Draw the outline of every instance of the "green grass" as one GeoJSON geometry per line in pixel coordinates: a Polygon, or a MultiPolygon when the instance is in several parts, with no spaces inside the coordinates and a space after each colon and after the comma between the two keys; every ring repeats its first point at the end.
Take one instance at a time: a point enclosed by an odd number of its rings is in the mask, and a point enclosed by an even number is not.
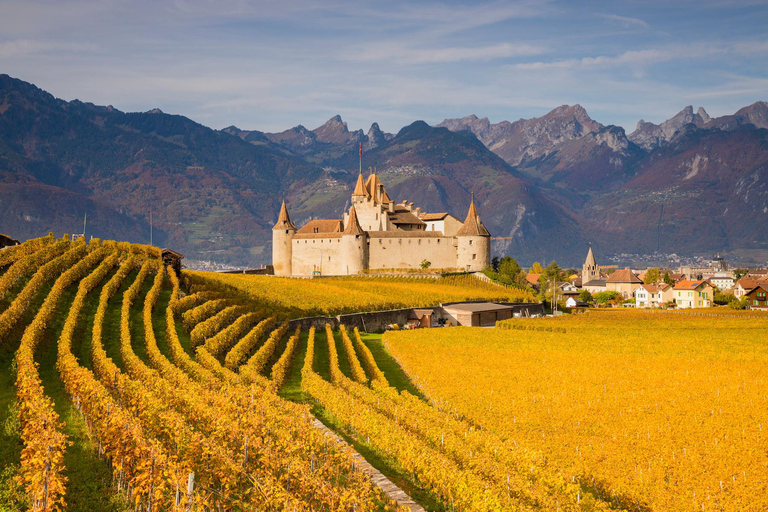
{"type": "Polygon", "coordinates": [[[92,340],[95,315],[98,308],[99,298],[103,285],[111,279],[117,271],[115,267],[105,278],[100,286],[98,287],[89,294],[83,306],[77,328],[73,337],[72,346],[72,350],[81,366],[92,370],[92,340]]]}
{"type": "Polygon", "coordinates": [[[279,391],[279,395],[285,399],[300,403],[308,403],[310,399],[309,395],[301,388],[301,372],[306,354],[307,350],[307,346],[308,332],[303,331],[300,335],[298,344],[295,351],[294,359],[285,382],[279,391]]]}
{"type": "MultiPolygon", "coordinates": [[[[330,359],[326,337],[325,330],[316,330],[313,368],[321,377],[330,382],[330,359]]],[[[296,366],[298,362],[294,361],[294,366],[296,366]]]]}
{"type": "Polygon", "coordinates": [[[102,335],[102,343],[108,357],[122,370],[124,369],[120,348],[120,333],[121,307],[124,294],[134,281],[138,274],[138,270],[134,270],[126,276],[117,292],[112,296],[108,302],[104,320],[102,335]]]}
{"type": "MultiPolygon", "coordinates": [[[[15,328],[0,342],[0,512],[14,512],[18,510],[26,510],[28,506],[23,490],[14,480],[20,468],[21,452],[23,445],[20,434],[16,396],[15,380],[16,376],[14,356],[25,328],[31,322],[51,288],[51,283],[47,283],[32,299],[30,306],[22,316],[15,328]]],[[[0,307],[5,309],[15,296],[15,292],[8,295],[0,307]]],[[[21,290],[20,284],[15,291],[21,290]]]]}
{"type": "Polygon", "coordinates": [[[370,333],[365,333],[361,332],[361,339],[370,350],[379,368],[384,374],[390,386],[394,387],[399,391],[406,391],[424,400],[426,400],[422,393],[418,390],[394,358],[389,353],[383,345],[382,340],[382,334],[370,333]]]}
{"type": "Polygon", "coordinates": [[[155,335],[158,348],[161,353],[170,361],[172,358],[166,339],[166,312],[172,291],[169,280],[165,277],[163,283],[157,302],[152,313],[152,324],[155,335]]]}
{"type": "MultiPolygon", "coordinates": [[[[111,474],[107,465],[96,457],[96,446],[88,435],[82,417],[70,400],[56,368],[57,350],[57,342],[68,312],[77,290],[77,285],[72,285],[63,295],[35,353],[35,359],[39,366],[39,371],[46,395],[52,399],[56,411],[65,424],[63,431],[72,443],[67,449],[64,456],[65,474],[69,480],[67,486],[66,499],[69,510],[83,510],[114,511],[123,510],[120,499],[111,488],[111,474]]],[[[88,309],[95,309],[103,283],[89,294],[86,302],[88,309]]],[[[81,316],[75,336],[90,336],[91,332],[86,332],[86,325],[81,316]]]]}
{"type": "Polygon", "coordinates": [[[130,310],[129,322],[130,326],[131,341],[131,345],[134,352],[139,359],[148,365],[148,357],[145,338],[143,315],[144,302],[148,292],[152,287],[154,278],[154,274],[148,274],[144,280],[137,298],[130,310]]]}

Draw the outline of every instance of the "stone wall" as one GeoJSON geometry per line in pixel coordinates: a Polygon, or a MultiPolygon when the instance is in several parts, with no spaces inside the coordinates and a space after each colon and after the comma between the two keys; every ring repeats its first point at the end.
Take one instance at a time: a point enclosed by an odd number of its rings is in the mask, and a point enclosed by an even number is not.
{"type": "MultiPolygon", "coordinates": [[[[385,330],[386,326],[392,324],[397,324],[402,325],[406,323],[411,312],[414,308],[369,312],[358,313],[339,315],[338,319],[339,323],[343,324],[350,329],[357,327],[362,331],[373,332],[385,330]]],[[[420,309],[431,309],[435,312],[433,319],[440,317],[442,312],[441,307],[434,307],[432,308],[417,308],[420,309]]]]}
{"type": "Polygon", "coordinates": [[[373,270],[383,268],[420,268],[423,260],[429,261],[432,268],[456,268],[456,250],[454,246],[452,237],[436,237],[432,236],[418,237],[370,237],[368,269],[373,270]]]}
{"type": "Polygon", "coordinates": [[[292,254],[292,274],[298,276],[311,276],[315,268],[321,269],[323,275],[342,275],[342,249],[341,236],[324,238],[294,238],[292,254]]]}

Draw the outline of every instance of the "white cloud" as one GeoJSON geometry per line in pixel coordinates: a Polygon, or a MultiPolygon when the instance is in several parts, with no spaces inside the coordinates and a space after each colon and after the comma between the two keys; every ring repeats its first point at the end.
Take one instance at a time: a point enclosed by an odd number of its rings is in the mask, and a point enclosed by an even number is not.
{"type": "Polygon", "coordinates": [[[95,52],[99,51],[98,45],[89,43],[79,43],[21,39],[16,40],[0,42],[0,58],[15,58],[34,54],[51,53],[68,53],[95,52]]]}
{"type": "Polygon", "coordinates": [[[615,22],[627,28],[638,28],[649,29],[650,25],[646,22],[638,18],[622,16],[613,14],[598,14],[598,16],[613,22],[615,22]]]}
{"type": "Polygon", "coordinates": [[[414,64],[431,63],[442,63],[466,61],[485,61],[515,57],[537,55],[545,52],[544,48],[524,43],[516,44],[504,43],[493,45],[478,47],[415,48],[395,43],[384,43],[367,47],[359,52],[350,52],[345,58],[352,61],[380,61],[385,60],[400,63],[414,64]]]}

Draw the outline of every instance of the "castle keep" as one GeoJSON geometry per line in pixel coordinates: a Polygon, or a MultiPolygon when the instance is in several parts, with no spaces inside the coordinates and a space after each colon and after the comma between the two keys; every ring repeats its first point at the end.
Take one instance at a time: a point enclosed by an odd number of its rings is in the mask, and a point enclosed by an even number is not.
{"type": "Polygon", "coordinates": [[[273,265],[276,276],[353,275],[367,270],[386,269],[421,269],[422,261],[429,261],[432,268],[479,271],[490,264],[490,234],[482,223],[473,199],[464,223],[448,213],[426,213],[406,202],[396,203],[390,199],[377,175],[373,172],[365,181],[361,172],[351,197],[351,206],[342,219],[311,220],[298,230],[291,221],[284,200],[278,218],[273,230],[273,265]]]}

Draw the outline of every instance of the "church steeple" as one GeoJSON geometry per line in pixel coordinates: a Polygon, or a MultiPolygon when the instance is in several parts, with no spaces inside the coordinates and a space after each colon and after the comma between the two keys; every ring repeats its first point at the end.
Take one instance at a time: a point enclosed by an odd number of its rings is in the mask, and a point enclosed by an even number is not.
{"type": "Polygon", "coordinates": [[[295,231],[296,229],[295,225],[291,222],[286,205],[285,200],[283,200],[279,216],[277,222],[273,228],[273,230],[291,229],[295,231]]]}
{"type": "Polygon", "coordinates": [[[586,283],[590,281],[595,280],[600,278],[600,272],[593,253],[591,242],[590,244],[589,250],[584,264],[582,268],[582,284],[586,283]]]}

